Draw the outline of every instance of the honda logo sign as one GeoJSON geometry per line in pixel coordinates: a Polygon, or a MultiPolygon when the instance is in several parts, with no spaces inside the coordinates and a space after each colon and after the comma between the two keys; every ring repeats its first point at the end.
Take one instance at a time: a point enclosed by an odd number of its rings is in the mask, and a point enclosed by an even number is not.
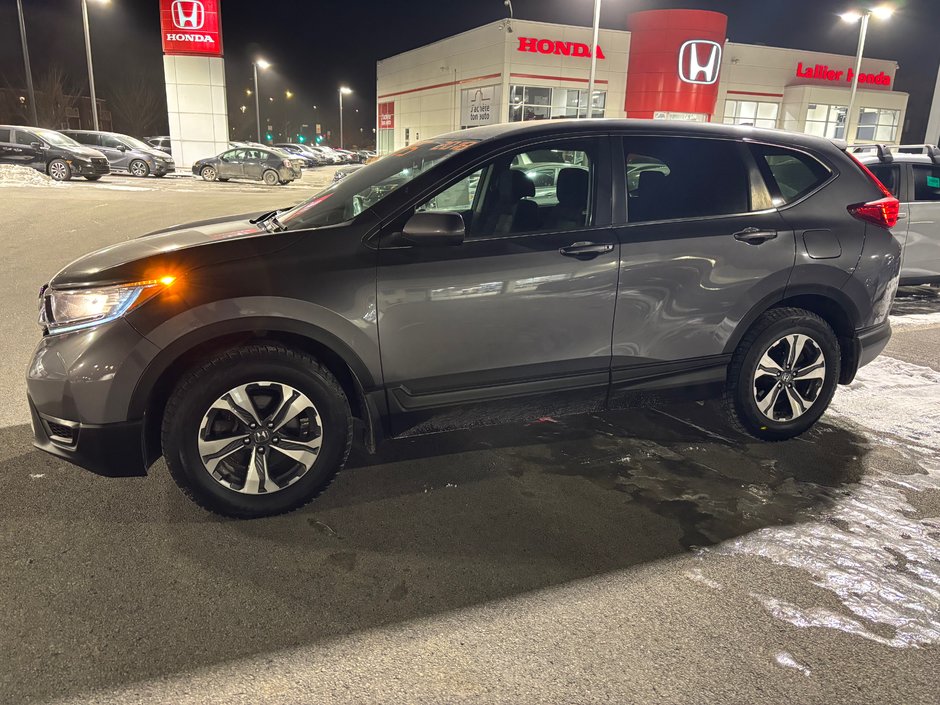
{"type": "Polygon", "coordinates": [[[176,28],[181,29],[197,30],[202,29],[205,22],[205,8],[203,4],[200,0],[174,0],[171,7],[173,22],[176,28]]]}
{"type": "Polygon", "coordinates": [[[222,56],[222,48],[219,0],[160,0],[163,50],[165,54],[178,55],[197,55],[222,56]]]}
{"type": "Polygon", "coordinates": [[[685,83],[709,85],[716,83],[719,77],[722,50],[720,45],[716,42],[707,40],[690,40],[681,45],[679,53],[679,77],[685,83]]]}

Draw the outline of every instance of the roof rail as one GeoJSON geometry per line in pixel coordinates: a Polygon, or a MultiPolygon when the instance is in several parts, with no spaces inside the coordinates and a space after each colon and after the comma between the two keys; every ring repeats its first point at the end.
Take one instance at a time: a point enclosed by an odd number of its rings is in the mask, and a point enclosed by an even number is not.
{"type": "Polygon", "coordinates": [[[881,144],[866,144],[864,145],[855,145],[851,147],[851,153],[858,154],[875,152],[880,162],[888,163],[893,161],[893,156],[891,152],[892,146],[881,144]]]}

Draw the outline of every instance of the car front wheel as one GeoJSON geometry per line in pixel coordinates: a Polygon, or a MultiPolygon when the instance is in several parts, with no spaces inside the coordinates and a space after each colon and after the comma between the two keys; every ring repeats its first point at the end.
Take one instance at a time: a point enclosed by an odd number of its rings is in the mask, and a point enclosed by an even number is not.
{"type": "Polygon", "coordinates": [[[217,171],[212,166],[206,166],[201,169],[200,174],[203,179],[208,182],[214,181],[218,179],[217,171]]]}
{"type": "Polygon", "coordinates": [[[129,165],[129,172],[132,176],[139,177],[147,177],[150,173],[150,169],[146,162],[139,160],[133,160],[129,165]]]}
{"type": "Polygon", "coordinates": [[[837,337],[827,322],[812,312],[795,308],[771,309],[761,316],[743,338],[733,356],[729,369],[724,401],[732,421],[740,430],[761,440],[778,441],[798,436],[815,424],[830,404],[840,376],[841,353],[837,337]]]}
{"type": "Polygon", "coordinates": [[[67,181],[71,179],[72,173],[70,165],[64,159],[53,159],[48,166],[48,172],[52,179],[56,181],[67,181]]]}
{"type": "Polygon", "coordinates": [[[162,429],[163,452],[173,478],[189,497],[204,508],[229,517],[252,518],[286,513],[305,505],[326,488],[345,463],[352,441],[352,421],[348,401],[336,378],[312,356],[282,346],[259,344],[233,349],[198,366],[180,381],[167,404],[162,429]]]}

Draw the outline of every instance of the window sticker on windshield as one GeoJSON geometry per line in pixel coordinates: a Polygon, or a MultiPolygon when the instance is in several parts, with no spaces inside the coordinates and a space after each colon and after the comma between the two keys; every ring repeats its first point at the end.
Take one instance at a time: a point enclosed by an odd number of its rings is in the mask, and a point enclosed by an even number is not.
{"type": "Polygon", "coordinates": [[[940,188],[940,177],[931,176],[927,175],[926,180],[927,186],[933,188],[940,188]]]}
{"type": "Polygon", "coordinates": [[[430,151],[461,151],[475,144],[475,140],[469,140],[459,141],[454,140],[442,142],[432,147],[430,151]]]}

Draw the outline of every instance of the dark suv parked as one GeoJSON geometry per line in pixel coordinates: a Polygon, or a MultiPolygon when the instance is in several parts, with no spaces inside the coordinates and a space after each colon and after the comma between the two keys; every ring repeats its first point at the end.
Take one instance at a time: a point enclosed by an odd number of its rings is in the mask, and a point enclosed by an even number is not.
{"type": "Polygon", "coordinates": [[[130,136],[118,133],[98,131],[74,130],[63,130],[64,134],[80,143],[99,150],[105,155],[113,171],[123,171],[137,177],[155,176],[161,177],[176,170],[174,160],[164,152],[142,141],[130,136]]]}
{"type": "Polygon", "coordinates": [[[898,282],[901,248],[890,232],[899,204],[874,177],[832,142],[810,136],[735,127],[619,120],[592,120],[481,127],[416,143],[363,168],[294,208],[181,225],[87,255],[58,272],[41,293],[43,337],[27,375],[36,446],[102,473],[143,472],[162,453],[176,482],[199,504],[229,516],[252,517],[293,510],[321,492],[344,463],[354,439],[372,449],[378,440],[494,422],[718,395],[741,430],[768,441],[792,438],[817,422],[836,390],[882,350],[890,336],[888,313],[898,282]],[[571,164],[556,173],[554,198],[539,197],[526,168],[530,163],[571,164]]]}
{"type": "Polygon", "coordinates": [[[31,167],[48,174],[57,181],[66,181],[79,174],[92,182],[110,173],[110,167],[106,158],[100,151],[83,146],[72,139],[56,131],[40,128],[18,126],[0,125],[0,163],[31,167]]]}

